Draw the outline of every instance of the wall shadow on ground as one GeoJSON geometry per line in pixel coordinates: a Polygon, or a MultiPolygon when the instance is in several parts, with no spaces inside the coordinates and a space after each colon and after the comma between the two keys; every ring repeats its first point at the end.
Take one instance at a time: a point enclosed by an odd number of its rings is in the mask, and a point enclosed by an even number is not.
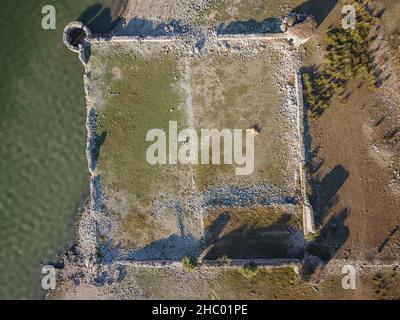
{"type": "Polygon", "coordinates": [[[340,248],[346,241],[350,233],[349,228],[345,225],[345,221],[346,221],[350,214],[350,209],[346,207],[342,209],[336,214],[332,215],[329,219],[323,226],[320,230],[318,237],[308,245],[307,250],[308,253],[318,257],[324,261],[328,261],[335,256],[335,255],[340,248]]]}
{"type": "Polygon", "coordinates": [[[205,229],[205,245],[208,250],[204,258],[207,260],[217,260],[218,258],[239,259],[268,259],[291,258],[301,259],[304,255],[305,241],[301,232],[292,227],[289,223],[292,217],[289,213],[283,215],[270,225],[260,228],[253,228],[249,225],[243,225],[221,236],[222,233],[230,218],[229,212],[220,214],[210,226],[205,229]]]}
{"type": "Polygon", "coordinates": [[[179,35],[186,34],[192,31],[190,27],[184,24],[180,20],[174,19],[166,23],[155,24],[152,20],[150,20],[136,17],[128,21],[118,32],[118,33],[123,36],[152,37],[169,36],[174,36],[179,35]]]}
{"type": "Polygon", "coordinates": [[[223,23],[219,24],[216,28],[216,32],[221,35],[228,34],[240,34],[263,33],[267,32],[274,33],[281,32],[280,27],[282,21],[278,18],[270,18],[260,22],[254,19],[239,21],[234,21],[227,24],[223,23]]]}
{"type": "Polygon", "coordinates": [[[325,266],[330,260],[334,258],[337,253],[346,241],[349,236],[350,232],[349,228],[345,224],[346,221],[350,214],[350,208],[343,208],[336,214],[330,217],[329,221],[321,228],[318,236],[312,241],[308,243],[306,251],[306,257],[302,264],[301,276],[304,281],[319,282],[325,266]]]}
{"type": "Polygon", "coordinates": [[[115,29],[118,25],[124,21],[123,18],[118,18],[114,19],[112,16],[112,12],[110,8],[99,3],[98,3],[89,7],[81,14],[77,20],[83,23],[90,29],[93,34],[102,34],[110,32],[115,29]]]}
{"type": "Polygon", "coordinates": [[[100,154],[100,152],[101,148],[105,141],[107,136],[107,132],[103,131],[100,133],[94,133],[92,134],[92,138],[90,141],[90,147],[92,151],[91,155],[92,163],[92,168],[90,169],[94,170],[97,166],[100,154]]]}
{"type": "Polygon", "coordinates": [[[333,208],[339,203],[339,192],[349,177],[349,171],[343,166],[338,164],[321,178],[317,177],[319,172],[324,163],[323,159],[319,158],[320,147],[311,148],[312,144],[312,137],[308,133],[305,145],[310,189],[307,195],[313,208],[315,224],[318,231],[315,238],[308,242],[306,250],[306,258],[303,264],[302,271],[302,278],[307,281],[313,281],[319,277],[324,267],[337,253],[349,237],[350,232],[349,228],[345,225],[346,221],[350,214],[350,208],[346,207],[340,209],[337,213],[333,212],[333,208]]]}
{"type": "Polygon", "coordinates": [[[330,209],[338,202],[338,192],[343,185],[349,177],[349,173],[342,165],[337,165],[321,179],[318,179],[315,175],[311,179],[311,183],[312,193],[310,196],[310,201],[312,205],[314,210],[315,220],[317,227],[321,227],[324,222],[324,220],[328,214],[330,209]]]}
{"type": "Polygon", "coordinates": [[[156,240],[142,247],[135,249],[129,249],[123,248],[121,244],[116,245],[109,241],[99,246],[99,255],[101,263],[106,264],[111,264],[118,260],[142,261],[159,260],[180,260],[185,256],[199,257],[203,249],[202,240],[197,238],[190,234],[173,234],[163,239],[156,240]]]}
{"type": "MultiPolygon", "coordinates": [[[[118,31],[119,34],[123,36],[151,37],[170,36],[176,36],[198,32],[201,37],[200,31],[197,31],[190,26],[183,23],[181,20],[173,19],[166,23],[155,24],[152,20],[135,17],[124,24],[118,31]]],[[[228,34],[245,34],[265,32],[281,32],[280,29],[281,20],[276,18],[272,18],[261,22],[252,19],[244,21],[236,21],[228,23],[229,24],[222,23],[216,26],[215,30],[219,35],[228,34]]]]}
{"type": "Polygon", "coordinates": [[[88,117],[87,124],[90,131],[89,139],[89,143],[88,147],[90,156],[89,163],[90,170],[94,171],[96,169],[100,155],[101,148],[105,141],[107,137],[107,131],[98,132],[97,127],[97,117],[98,115],[95,108],[91,108],[89,112],[88,117]]]}
{"type": "Polygon", "coordinates": [[[102,263],[108,264],[118,260],[146,261],[151,260],[179,260],[186,256],[198,257],[202,253],[204,240],[197,237],[189,232],[186,227],[185,220],[185,211],[181,203],[176,202],[172,204],[170,208],[174,208],[176,214],[178,233],[171,234],[164,238],[158,239],[143,245],[135,248],[123,247],[122,243],[113,244],[113,241],[109,240],[99,246],[99,251],[102,263]]]}

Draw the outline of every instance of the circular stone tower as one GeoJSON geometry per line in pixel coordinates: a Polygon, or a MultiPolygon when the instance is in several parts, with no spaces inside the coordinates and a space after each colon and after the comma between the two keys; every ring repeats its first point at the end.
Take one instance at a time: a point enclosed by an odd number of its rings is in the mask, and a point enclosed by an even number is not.
{"type": "Polygon", "coordinates": [[[92,35],[90,29],[81,22],[77,21],[74,21],[70,23],[64,28],[63,39],[64,44],[68,47],[71,51],[79,53],[80,49],[80,46],[85,44],[86,42],[87,44],[87,38],[92,35]]]}

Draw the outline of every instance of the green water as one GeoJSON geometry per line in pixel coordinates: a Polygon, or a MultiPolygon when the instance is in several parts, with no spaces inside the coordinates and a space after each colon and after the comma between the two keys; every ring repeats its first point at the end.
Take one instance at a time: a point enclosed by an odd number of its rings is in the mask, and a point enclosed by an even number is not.
{"type": "Polygon", "coordinates": [[[0,37],[1,41],[0,56],[0,298],[21,298],[25,299],[40,298],[44,295],[40,285],[41,277],[41,265],[56,261],[58,253],[62,253],[71,244],[74,235],[73,220],[77,209],[88,194],[88,174],[85,153],[86,135],[82,72],[82,68],[77,55],[67,50],[62,41],[63,28],[69,22],[78,18],[84,10],[96,2],[87,0],[54,0],[50,1],[32,0],[26,1],[0,0],[0,37]],[[41,25],[42,16],[41,9],[46,3],[54,5],[57,12],[57,30],[42,30],[41,25]]]}

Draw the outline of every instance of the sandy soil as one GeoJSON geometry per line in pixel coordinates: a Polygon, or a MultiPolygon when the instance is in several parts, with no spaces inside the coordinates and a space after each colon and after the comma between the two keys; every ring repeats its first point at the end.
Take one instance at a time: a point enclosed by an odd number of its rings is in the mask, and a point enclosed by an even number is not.
{"type": "MultiPolygon", "coordinates": [[[[397,174],[400,165],[399,142],[400,136],[396,130],[399,122],[399,96],[398,73],[393,72],[396,62],[390,54],[388,40],[395,29],[398,6],[394,1],[378,1],[374,3],[380,8],[387,7],[380,20],[382,26],[377,40],[376,63],[382,74],[380,78],[385,80],[378,90],[372,91],[364,84],[352,83],[352,93],[344,106],[334,99],[331,104],[319,119],[310,121],[310,132],[312,137],[311,150],[314,156],[314,163],[317,167],[313,184],[316,192],[313,203],[317,210],[317,221],[322,224],[331,219],[338,219],[343,223],[337,232],[340,236],[336,245],[340,248],[337,256],[343,258],[363,258],[371,261],[382,259],[391,261],[398,259],[400,246],[396,235],[400,221],[399,209],[399,181],[397,174]]],[[[339,8],[335,9],[320,28],[319,37],[312,45],[311,62],[320,62],[318,44],[323,44],[323,33],[326,27],[339,17],[339,8]]]]}

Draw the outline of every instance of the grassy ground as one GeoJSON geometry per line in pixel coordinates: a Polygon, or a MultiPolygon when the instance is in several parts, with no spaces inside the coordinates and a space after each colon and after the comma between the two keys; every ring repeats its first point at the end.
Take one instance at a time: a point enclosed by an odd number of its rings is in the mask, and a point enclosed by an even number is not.
{"type": "Polygon", "coordinates": [[[295,249],[291,255],[291,232],[297,231],[301,231],[301,216],[300,212],[293,214],[282,208],[278,207],[253,207],[249,208],[231,208],[212,210],[205,212],[204,219],[205,235],[209,245],[213,245],[205,259],[217,259],[225,256],[228,258],[280,258],[301,255],[301,250],[297,252],[295,249]]]}
{"type": "Polygon", "coordinates": [[[252,207],[248,208],[222,208],[214,210],[210,210],[204,213],[204,228],[211,228],[217,219],[220,219],[221,215],[227,215],[227,221],[224,223],[222,231],[219,235],[224,235],[238,228],[243,228],[244,233],[245,232],[262,228],[269,227],[271,231],[281,231],[288,230],[288,228],[301,227],[301,214],[292,214],[280,207],[252,207]]]}
{"type": "Polygon", "coordinates": [[[288,123],[280,115],[283,98],[269,76],[274,69],[271,65],[281,63],[278,52],[262,49],[256,58],[244,58],[237,56],[218,57],[214,56],[191,60],[189,77],[184,62],[172,54],[161,53],[160,48],[144,53],[140,47],[133,49],[118,45],[106,46],[93,46],[90,63],[92,84],[99,114],[97,131],[105,137],[100,153],[98,169],[101,175],[103,191],[108,199],[106,203],[107,212],[117,218],[118,226],[112,234],[128,248],[137,248],[182,232],[188,224],[195,228],[196,223],[189,222],[192,211],[188,199],[189,193],[193,191],[192,177],[199,192],[195,196],[200,198],[202,191],[214,186],[247,185],[257,183],[266,183],[285,190],[292,183],[290,155],[286,133],[280,132],[288,129],[288,123]],[[198,128],[217,129],[246,129],[254,125],[261,127],[261,132],[255,139],[255,168],[252,175],[242,178],[235,176],[234,165],[198,165],[194,168],[186,165],[149,165],[146,159],[146,150],[151,143],[146,141],[146,134],[150,129],[159,128],[168,133],[169,120],[178,121],[178,129],[188,127],[190,118],[194,121],[193,125],[198,128]],[[188,92],[193,93],[193,101],[187,98],[188,92]]]}
{"type": "Polygon", "coordinates": [[[168,133],[169,120],[177,121],[180,127],[185,125],[185,114],[180,108],[182,101],[182,94],[179,87],[180,72],[174,59],[168,55],[160,54],[155,57],[143,57],[130,53],[121,53],[120,48],[116,47],[106,52],[93,50],[91,61],[92,79],[100,79],[98,86],[100,97],[103,101],[99,114],[98,129],[99,133],[105,132],[106,136],[101,148],[98,168],[101,174],[103,187],[107,194],[119,199],[120,204],[108,206],[109,211],[115,213],[122,218],[122,232],[129,233],[127,245],[131,246],[147,244],[163,236],[162,229],[167,232],[175,231],[176,218],[170,229],[168,221],[162,220],[166,226],[152,216],[154,199],[160,196],[173,199],[178,202],[182,194],[186,191],[185,178],[190,170],[187,166],[173,165],[150,165],[146,160],[146,149],[152,143],[145,140],[148,130],[155,128],[162,129],[168,133]]]}
{"type": "Polygon", "coordinates": [[[239,184],[265,182],[282,188],[286,187],[291,171],[287,167],[290,154],[284,136],[281,132],[285,127],[285,120],[279,118],[283,96],[278,93],[270,76],[274,71],[273,65],[280,63],[278,54],[272,52],[273,58],[269,57],[267,52],[260,52],[257,57],[251,58],[209,56],[194,60],[192,64],[192,75],[193,101],[195,112],[196,123],[199,128],[216,128],[220,130],[226,128],[247,129],[255,125],[261,126],[261,133],[255,137],[255,163],[254,172],[249,176],[236,176],[234,171],[235,165],[214,166],[202,165],[197,166],[197,185],[199,190],[205,190],[212,187],[218,187],[224,184],[239,184]]]}
{"type": "MultiPolygon", "coordinates": [[[[98,132],[106,132],[106,139],[101,147],[100,168],[104,181],[110,188],[117,190],[121,189],[136,195],[142,200],[152,196],[152,191],[159,182],[165,170],[172,169],[161,166],[151,166],[146,160],[146,151],[149,144],[146,140],[147,131],[154,128],[159,128],[168,132],[168,121],[174,119],[183,125],[184,115],[177,108],[181,99],[177,83],[179,75],[175,62],[169,56],[162,56],[156,59],[142,58],[127,54],[122,56],[110,54],[105,57],[97,56],[95,51],[93,65],[95,69],[99,62],[104,63],[103,58],[107,60],[101,91],[105,102],[100,113],[98,127],[98,132]]],[[[168,180],[171,187],[179,185],[178,176],[171,175],[168,180]]],[[[94,78],[98,75],[94,73],[94,78]]]]}
{"type": "MultiPolygon", "coordinates": [[[[311,285],[301,280],[291,267],[274,269],[258,269],[255,275],[249,278],[244,276],[240,269],[210,269],[206,271],[197,271],[190,273],[184,271],[180,272],[174,269],[158,269],[146,270],[142,268],[135,271],[135,283],[131,282],[127,279],[120,284],[122,289],[114,293],[118,297],[127,298],[126,294],[133,288],[140,291],[140,297],[148,299],[159,299],[163,297],[168,297],[172,299],[265,299],[269,300],[282,299],[372,299],[384,296],[386,289],[379,290],[379,286],[384,287],[385,279],[393,275],[392,270],[385,271],[379,276],[372,272],[365,273],[357,282],[356,290],[344,290],[341,285],[343,275],[329,275],[320,285],[311,285]],[[378,295],[374,287],[379,291],[378,295]]],[[[387,298],[393,297],[397,294],[386,294],[387,298]]],[[[395,272],[397,278],[399,273],[395,272]]]]}
{"type": "Polygon", "coordinates": [[[383,267],[376,269],[366,267],[356,272],[356,288],[348,290],[342,288],[343,275],[340,268],[333,270],[323,278],[321,282],[317,284],[308,283],[302,280],[291,267],[284,267],[271,269],[259,268],[254,268],[251,277],[240,268],[212,268],[198,267],[192,272],[188,272],[181,268],[167,266],[162,268],[128,266],[124,269],[125,275],[121,280],[112,282],[104,287],[88,286],[84,285],[83,288],[75,287],[71,290],[62,290],[62,286],[58,287],[53,298],[60,299],[68,298],[73,299],[96,298],[119,299],[166,299],[164,298],[181,300],[190,299],[222,299],[235,300],[239,299],[272,300],[295,300],[334,299],[338,300],[361,299],[399,299],[400,293],[397,283],[400,279],[400,272],[398,267],[383,267]]]}

